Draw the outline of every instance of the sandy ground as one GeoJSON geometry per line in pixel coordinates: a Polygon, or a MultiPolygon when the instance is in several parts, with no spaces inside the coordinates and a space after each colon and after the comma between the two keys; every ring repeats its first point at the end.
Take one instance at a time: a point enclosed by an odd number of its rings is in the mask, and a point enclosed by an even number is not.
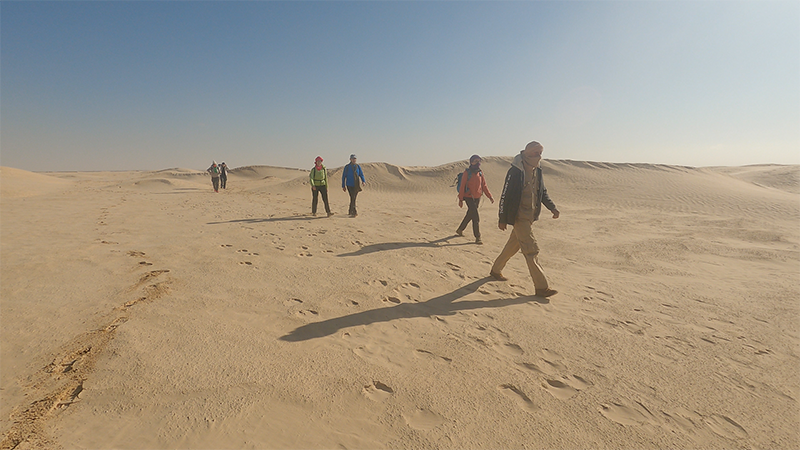
{"type": "MultiPolygon", "coordinates": [[[[556,221],[545,215],[534,227],[542,252],[539,258],[558,296],[537,298],[522,255],[515,256],[504,271],[507,283],[486,278],[509,233],[496,229],[497,203],[480,205],[484,246],[474,245],[470,226],[462,238],[453,234],[465,211],[458,208],[452,181],[464,161],[434,168],[362,164],[369,183],[359,197],[359,217],[346,217],[348,196],[336,187],[330,193],[334,217],[311,216],[307,171],[257,166],[233,170],[227,190],[214,194],[207,174],[182,168],[154,172],[36,173],[0,168],[0,430],[3,448],[165,449],[170,448],[460,448],[605,449],[609,448],[800,449],[800,167],[776,166],[702,168],[544,160],[545,182],[562,215],[556,221]]],[[[491,192],[499,199],[510,158],[487,158],[483,166],[491,192]]]]}

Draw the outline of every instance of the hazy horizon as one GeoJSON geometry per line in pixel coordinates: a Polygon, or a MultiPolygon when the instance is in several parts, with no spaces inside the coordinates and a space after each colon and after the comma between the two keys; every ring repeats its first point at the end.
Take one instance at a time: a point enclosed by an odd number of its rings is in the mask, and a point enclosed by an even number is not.
{"type": "Polygon", "coordinates": [[[513,156],[532,139],[543,143],[545,159],[623,163],[645,163],[697,167],[800,163],[800,3],[792,1],[756,2],[581,2],[1,2],[0,12],[0,165],[32,171],[162,170],[173,167],[206,168],[214,159],[235,167],[258,165],[292,168],[308,168],[319,154],[331,168],[345,165],[351,152],[362,162],[384,162],[400,166],[436,166],[466,159],[471,155],[513,156]]]}
{"type": "MultiPolygon", "coordinates": [[[[543,163],[548,161],[568,163],[606,164],[611,165],[658,166],[679,167],[695,169],[709,168],[764,167],[772,166],[785,167],[797,166],[800,170],[800,164],[759,163],[734,166],[726,165],[692,166],[676,164],[648,163],[634,163],[565,159],[544,159],[543,163]]],[[[174,170],[192,170],[205,173],[206,168],[184,166],[180,166],[145,169],[112,169],[82,170],[29,170],[16,167],[2,165],[6,167],[38,173],[83,172],[156,172],[174,170]]],[[[385,164],[398,167],[409,168],[434,168],[460,162],[464,162],[466,168],[469,159],[463,159],[430,166],[426,165],[399,165],[384,161],[359,161],[359,165],[380,164],[385,164]]],[[[228,165],[231,171],[247,168],[268,167],[279,169],[305,171],[312,167],[313,163],[307,167],[278,166],[270,164],[245,164],[234,166],[228,165]]],[[[342,164],[324,164],[328,169],[339,169],[349,162],[342,164]]],[[[489,155],[482,158],[514,158],[512,156],[489,155]]]]}

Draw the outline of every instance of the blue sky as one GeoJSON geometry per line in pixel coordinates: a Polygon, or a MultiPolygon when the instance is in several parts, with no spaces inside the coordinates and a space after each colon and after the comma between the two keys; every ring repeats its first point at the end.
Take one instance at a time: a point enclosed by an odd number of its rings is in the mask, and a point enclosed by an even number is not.
{"type": "Polygon", "coordinates": [[[544,143],[546,159],[659,163],[696,166],[769,163],[800,164],[800,1],[389,2],[227,2],[159,1],[0,2],[0,164],[35,171],[206,168],[214,158],[231,166],[262,165],[309,168],[318,154],[332,167],[344,165],[352,152],[363,162],[385,162],[407,166],[432,166],[480,155],[513,155],[532,139],[544,143]]]}

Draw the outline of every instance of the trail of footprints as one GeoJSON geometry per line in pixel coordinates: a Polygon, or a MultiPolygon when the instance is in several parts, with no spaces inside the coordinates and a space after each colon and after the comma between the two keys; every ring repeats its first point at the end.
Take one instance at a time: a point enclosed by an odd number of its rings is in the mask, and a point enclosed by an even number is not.
{"type": "MultiPolygon", "coordinates": [[[[622,399],[600,405],[599,412],[606,418],[625,426],[655,426],[687,435],[699,444],[703,444],[712,433],[730,440],[747,438],[747,431],[733,419],[727,416],[718,414],[703,414],[680,408],[657,411],[638,400],[622,399]]],[[[670,335],[655,335],[654,338],[662,342],[662,354],[650,354],[653,359],[668,365],[674,364],[690,352],[695,350],[698,344],[685,339],[670,335]]],[[[641,325],[632,320],[619,320],[605,313],[581,311],[593,319],[602,327],[629,333],[635,336],[646,334],[651,325],[647,323],[641,325]]],[[[718,341],[728,342],[732,340],[710,325],[699,326],[687,322],[681,325],[711,336],[700,336],[699,341],[716,345],[718,341]]],[[[586,302],[598,302],[608,303],[614,301],[614,296],[587,285],[588,294],[582,298],[586,302]]],[[[568,398],[569,388],[557,380],[546,380],[554,396],[568,398]]],[[[529,369],[545,373],[560,368],[550,360],[543,358],[544,365],[525,364],[529,369]]],[[[672,313],[678,306],[668,303],[662,303],[665,312],[659,313],[671,322],[676,320],[672,313]]],[[[572,386],[580,390],[582,386],[587,387],[592,385],[580,377],[571,376],[572,386]]],[[[735,386],[746,386],[750,384],[737,378],[721,380],[735,386]]],[[[771,350],[749,346],[755,355],[772,354],[771,350]]],[[[641,312],[641,308],[633,308],[634,312],[641,312]]],[[[750,387],[741,389],[748,392],[750,387]]],[[[716,375],[721,378],[726,378],[721,374],[716,375]]],[[[730,321],[724,324],[733,325],[730,321]]],[[[743,347],[748,348],[746,342],[743,347]]]]}
{"type": "MultiPolygon", "coordinates": [[[[158,282],[157,279],[170,271],[166,268],[145,273],[125,292],[126,296],[134,294],[135,298],[124,302],[109,313],[109,322],[100,328],[77,335],[58,350],[52,360],[36,373],[27,378],[25,387],[29,392],[28,397],[36,399],[29,403],[15,407],[11,415],[12,424],[0,443],[0,449],[13,449],[24,443],[33,448],[49,448],[57,446],[44,432],[44,422],[80,400],[80,396],[84,389],[84,383],[93,371],[99,356],[115,336],[117,328],[128,321],[130,308],[141,302],[151,302],[169,293],[169,280],[158,282]]],[[[144,252],[130,251],[128,255],[138,259],[146,256],[144,252]]]]}
{"type": "MultiPolygon", "coordinates": [[[[625,426],[643,426],[654,425],[685,434],[702,443],[702,438],[710,432],[729,439],[738,439],[748,436],[743,427],[727,416],[715,414],[704,416],[698,413],[680,409],[653,412],[641,402],[622,400],[599,405],[598,411],[606,418],[625,426]]],[[[540,386],[558,401],[568,401],[582,391],[591,388],[594,384],[586,378],[570,372],[561,355],[552,350],[546,348],[538,351],[533,359],[516,363],[524,370],[533,372],[542,378],[540,386]]],[[[472,323],[475,331],[467,336],[484,348],[492,349],[503,357],[515,359],[525,358],[526,353],[522,347],[510,341],[508,333],[490,325],[472,323]]],[[[532,413],[542,410],[522,388],[511,383],[504,383],[496,387],[498,392],[512,401],[523,411],[532,413]]],[[[381,301],[385,303],[399,304],[405,301],[420,302],[420,284],[409,282],[397,284],[381,301]]],[[[403,416],[410,427],[420,430],[428,430],[445,422],[444,418],[431,411],[419,409],[403,416]]],[[[388,402],[397,390],[393,387],[378,380],[374,380],[362,388],[362,394],[371,401],[388,402]]],[[[380,346],[360,347],[353,351],[359,356],[375,364],[382,364],[386,362],[380,346]]],[[[451,364],[453,359],[424,349],[415,349],[413,357],[438,364],[451,364]]],[[[613,295],[586,286],[592,293],[583,298],[589,302],[599,301],[606,302],[614,299],[613,295]]],[[[311,318],[320,315],[315,309],[296,309],[293,313],[300,317],[311,318]]],[[[285,302],[293,308],[304,304],[301,299],[293,298],[285,302]]],[[[461,268],[454,263],[447,263],[450,272],[460,275],[461,268]]],[[[370,283],[389,288],[390,282],[386,280],[376,280],[370,283]]],[[[477,291],[484,295],[494,295],[486,287],[477,291]]],[[[341,338],[352,339],[350,331],[343,331],[341,338]]],[[[350,300],[346,305],[359,307],[359,302],[350,300]]],[[[447,324],[447,320],[437,317],[440,322],[447,324]]],[[[635,330],[627,330],[635,334],[635,330]]]]}
{"type": "MultiPolygon", "coordinates": [[[[255,252],[251,252],[246,249],[240,249],[235,252],[245,256],[259,256],[259,253],[255,252]]],[[[244,261],[240,261],[238,265],[249,266],[253,266],[253,262],[246,260],[244,261]]],[[[230,244],[221,244],[220,247],[225,248],[231,248],[234,246],[230,244]]]]}

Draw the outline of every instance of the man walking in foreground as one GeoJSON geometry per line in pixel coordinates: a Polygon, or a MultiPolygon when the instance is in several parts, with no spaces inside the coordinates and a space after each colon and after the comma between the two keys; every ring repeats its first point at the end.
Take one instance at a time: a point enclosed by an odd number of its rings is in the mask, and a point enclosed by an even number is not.
{"type": "Polygon", "coordinates": [[[543,205],[553,214],[552,218],[557,219],[560,213],[548,195],[542,179],[542,171],[539,165],[542,157],[543,146],[535,141],[529,143],[521,153],[515,157],[506,177],[499,205],[499,229],[505,231],[508,224],[513,226],[510,237],[501,253],[497,258],[489,275],[500,282],[508,279],[501,274],[503,269],[512,256],[521,250],[526,260],[535,288],[535,296],[548,297],[558,292],[549,288],[548,282],[538,261],[539,248],[532,231],[532,226],[539,216],[543,205]]]}

